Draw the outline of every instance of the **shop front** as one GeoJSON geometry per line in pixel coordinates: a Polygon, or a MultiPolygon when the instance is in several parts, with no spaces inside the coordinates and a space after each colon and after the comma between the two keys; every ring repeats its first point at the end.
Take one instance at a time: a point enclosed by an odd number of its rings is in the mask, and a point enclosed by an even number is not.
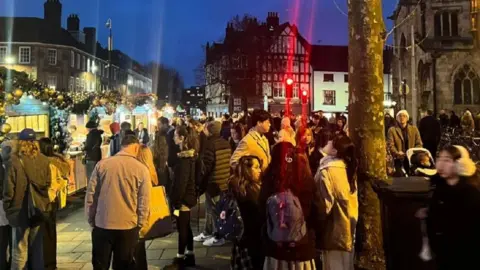
{"type": "Polygon", "coordinates": [[[20,104],[16,105],[8,106],[6,111],[7,117],[6,122],[11,126],[11,130],[9,136],[10,138],[15,139],[19,132],[26,128],[34,129],[38,138],[45,137],[49,137],[49,106],[36,99],[31,99],[24,96],[20,100],[20,104]]]}

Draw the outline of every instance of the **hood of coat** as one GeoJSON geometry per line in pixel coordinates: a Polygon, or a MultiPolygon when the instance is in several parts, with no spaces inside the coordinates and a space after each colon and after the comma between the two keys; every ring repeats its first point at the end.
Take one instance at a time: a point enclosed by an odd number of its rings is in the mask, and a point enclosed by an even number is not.
{"type": "Polygon", "coordinates": [[[332,156],[328,156],[328,155],[326,156],[320,160],[319,170],[320,170],[333,167],[338,168],[346,168],[346,166],[345,162],[341,159],[332,156]]]}
{"type": "Polygon", "coordinates": [[[195,150],[191,149],[191,150],[182,151],[177,154],[179,156],[177,157],[183,158],[187,158],[194,157],[195,155],[195,150]]]}

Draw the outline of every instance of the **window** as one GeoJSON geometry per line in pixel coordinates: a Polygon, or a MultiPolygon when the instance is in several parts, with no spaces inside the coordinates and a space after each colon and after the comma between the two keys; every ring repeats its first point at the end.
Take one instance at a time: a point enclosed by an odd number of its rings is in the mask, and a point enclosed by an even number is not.
{"type": "Polygon", "coordinates": [[[344,74],[344,82],[347,83],[348,83],[348,77],[349,79],[348,74],[344,74]]]}
{"type": "Polygon", "coordinates": [[[86,57],[84,56],[82,56],[82,66],[81,68],[84,72],[86,69],[86,57]]]}
{"type": "Polygon", "coordinates": [[[324,99],[323,105],[336,105],[335,92],[334,90],[325,90],[323,91],[324,99]]]}
{"type": "Polygon", "coordinates": [[[91,68],[91,64],[90,59],[87,59],[87,70],[89,73],[92,69],[91,68]]]}
{"type": "Polygon", "coordinates": [[[77,77],[75,80],[75,90],[81,90],[80,87],[80,79],[77,77]]]}
{"type": "Polygon", "coordinates": [[[57,83],[57,77],[53,75],[49,75],[47,78],[47,83],[49,88],[54,89],[56,89],[57,83]]]}
{"type": "Polygon", "coordinates": [[[273,84],[273,97],[276,98],[282,98],[284,97],[284,93],[283,84],[277,82],[273,84]]]}
{"type": "Polygon", "coordinates": [[[114,69],[113,79],[116,80],[117,80],[117,69],[114,69]]]}
{"type": "Polygon", "coordinates": [[[454,80],[454,104],[461,105],[470,105],[474,104],[476,105],[480,105],[480,79],[474,70],[468,65],[464,65],[455,75],[454,80]]]}
{"type": "Polygon", "coordinates": [[[437,12],[434,16],[434,32],[435,36],[440,37],[440,36],[445,37],[453,37],[458,36],[458,13],[456,12],[437,12]]]}
{"type": "Polygon", "coordinates": [[[57,63],[57,50],[55,49],[48,49],[48,55],[47,53],[48,60],[48,64],[51,65],[56,65],[57,63]]]}
{"type": "Polygon", "coordinates": [[[71,76],[70,76],[69,80],[69,84],[68,88],[71,92],[72,91],[74,90],[75,78],[71,76]]]}
{"type": "Polygon", "coordinates": [[[19,47],[19,63],[22,64],[29,64],[31,61],[31,47],[25,47],[21,46],[23,47],[19,47]]]}
{"type": "Polygon", "coordinates": [[[324,74],[323,77],[323,81],[326,82],[334,82],[334,74],[324,74]]]}
{"type": "Polygon", "coordinates": [[[71,67],[74,68],[75,66],[75,55],[74,51],[71,51],[71,67]]]}
{"type": "Polygon", "coordinates": [[[80,54],[77,54],[76,65],[77,63],[77,69],[80,69],[80,63],[81,57],[80,59],[80,54]]]}
{"type": "Polygon", "coordinates": [[[5,57],[6,59],[7,53],[7,48],[6,46],[2,46],[1,48],[0,46],[0,62],[4,62],[6,61],[5,57]]]}

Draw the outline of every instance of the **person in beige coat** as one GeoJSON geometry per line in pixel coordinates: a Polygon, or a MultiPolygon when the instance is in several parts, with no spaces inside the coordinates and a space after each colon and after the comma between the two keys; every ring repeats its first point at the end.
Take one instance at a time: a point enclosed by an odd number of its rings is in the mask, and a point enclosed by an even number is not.
{"type": "Polygon", "coordinates": [[[270,150],[270,146],[268,140],[264,134],[268,132],[271,126],[270,119],[270,114],[264,110],[254,110],[252,114],[252,124],[254,125],[247,135],[240,141],[236,149],[232,155],[230,161],[230,165],[234,170],[237,165],[241,157],[246,156],[254,156],[260,158],[261,164],[262,172],[266,171],[267,168],[270,163],[271,159],[270,150]]]}
{"type": "Polygon", "coordinates": [[[406,110],[402,110],[397,113],[396,117],[397,121],[397,125],[390,128],[387,135],[387,146],[394,159],[396,164],[396,168],[399,169],[403,166],[406,172],[408,172],[409,166],[408,160],[406,158],[406,150],[413,148],[419,148],[423,147],[423,145],[420,134],[418,128],[412,125],[408,124],[409,116],[408,112],[406,110]]]}
{"type": "Polygon", "coordinates": [[[335,136],[334,141],[329,141],[323,151],[328,155],[320,161],[320,165],[315,177],[316,184],[321,192],[326,217],[324,227],[321,235],[317,236],[317,246],[323,254],[323,268],[317,267],[326,270],[354,270],[354,241],[355,229],[358,218],[358,202],[356,177],[357,161],[355,157],[355,146],[349,137],[343,134],[335,136]]]}

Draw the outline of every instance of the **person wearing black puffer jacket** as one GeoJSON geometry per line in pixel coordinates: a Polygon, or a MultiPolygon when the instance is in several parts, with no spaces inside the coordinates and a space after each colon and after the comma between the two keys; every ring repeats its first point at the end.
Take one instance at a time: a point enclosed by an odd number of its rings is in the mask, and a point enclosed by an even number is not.
{"type": "Polygon", "coordinates": [[[228,180],[230,176],[230,168],[229,163],[232,153],[232,152],[229,142],[221,136],[222,125],[219,121],[208,122],[205,129],[207,137],[205,145],[205,151],[203,157],[204,170],[200,187],[200,194],[205,192],[205,202],[206,220],[204,232],[194,238],[195,241],[202,242],[204,246],[220,246],[225,243],[224,239],[215,234],[215,228],[214,224],[217,217],[215,213],[216,204],[220,199],[220,194],[228,189],[228,180]]]}
{"type": "Polygon", "coordinates": [[[90,121],[85,125],[89,132],[88,132],[84,148],[85,154],[85,164],[87,176],[87,181],[89,181],[91,175],[97,163],[102,159],[102,155],[101,148],[103,142],[102,135],[104,131],[98,129],[98,124],[94,121],[90,121]]]}
{"type": "Polygon", "coordinates": [[[182,269],[195,266],[195,259],[193,249],[193,234],[190,223],[190,213],[192,208],[196,206],[197,202],[195,179],[196,173],[195,168],[195,164],[198,157],[199,144],[198,140],[198,136],[194,130],[183,125],[176,126],[174,137],[174,142],[181,149],[177,155],[178,159],[174,168],[174,179],[172,189],[170,195],[170,202],[174,209],[173,213],[177,220],[178,240],[178,252],[171,265],[166,266],[164,269],[182,269]]]}

